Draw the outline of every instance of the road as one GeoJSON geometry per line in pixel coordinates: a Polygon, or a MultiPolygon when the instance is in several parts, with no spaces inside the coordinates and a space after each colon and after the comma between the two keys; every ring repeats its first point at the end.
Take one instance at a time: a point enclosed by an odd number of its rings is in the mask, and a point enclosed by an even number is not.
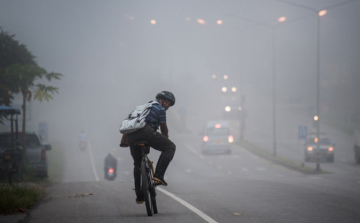
{"type": "MultiPolygon", "coordinates": [[[[167,187],[159,187],[157,199],[159,213],[152,217],[147,217],[145,206],[136,204],[132,178],[132,161],[128,148],[117,148],[117,142],[91,139],[89,146],[86,151],[79,151],[76,142],[69,142],[63,145],[65,161],[63,179],[47,189],[47,195],[43,202],[32,210],[30,222],[138,222],[142,221],[153,222],[330,222],[357,222],[359,218],[360,196],[360,168],[346,164],[346,168],[352,168],[353,172],[316,175],[306,175],[286,169],[262,159],[237,146],[233,147],[232,155],[201,155],[200,150],[201,141],[199,136],[195,134],[173,134],[172,140],[177,144],[177,151],[166,175],[167,187]],[[117,177],[115,181],[104,181],[103,160],[107,152],[115,148],[115,153],[118,160],[117,177]]],[[[159,152],[152,150],[149,156],[156,162],[159,152]]],[[[344,168],[340,165],[337,169],[344,168]]]]}

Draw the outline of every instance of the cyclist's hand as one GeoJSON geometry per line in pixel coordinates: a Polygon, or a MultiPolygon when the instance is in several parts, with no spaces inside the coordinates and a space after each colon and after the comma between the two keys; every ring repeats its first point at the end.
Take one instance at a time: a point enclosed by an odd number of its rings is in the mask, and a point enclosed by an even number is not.
{"type": "Polygon", "coordinates": [[[120,143],[120,145],[118,146],[123,147],[129,147],[129,144],[127,143],[120,143]]]}

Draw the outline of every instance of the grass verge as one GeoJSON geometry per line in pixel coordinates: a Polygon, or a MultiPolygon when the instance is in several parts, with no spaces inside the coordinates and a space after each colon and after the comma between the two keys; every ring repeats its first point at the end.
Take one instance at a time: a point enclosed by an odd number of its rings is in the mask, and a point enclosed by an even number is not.
{"type": "Polygon", "coordinates": [[[318,171],[314,168],[306,167],[299,164],[291,160],[282,157],[276,156],[267,151],[248,141],[244,140],[240,141],[238,141],[238,145],[244,148],[250,152],[263,158],[270,161],[296,171],[307,174],[322,174],[327,173],[329,172],[322,171],[318,171]]]}
{"type": "Polygon", "coordinates": [[[28,183],[20,184],[15,184],[11,185],[2,183],[4,184],[0,184],[0,215],[6,215],[18,213],[19,211],[24,212],[28,211],[32,207],[40,200],[43,194],[43,190],[40,185],[32,184],[26,184],[28,183]]]}
{"type": "Polygon", "coordinates": [[[9,185],[6,179],[1,181],[0,182],[0,215],[6,215],[15,214],[19,212],[26,212],[39,202],[42,197],[45,193],[45,187],[50,185],[52,182],[60,180],[62,176],[63,166],[63,156],[60,144],[58,143],[53,143],[52,148],[47,154],[48,164],[48,178],[43,179],[36,177],[34,171],[29,168],[25,168],[22,170],[23,174],[21,178],[15,178],[13,184],[9,185]]]}

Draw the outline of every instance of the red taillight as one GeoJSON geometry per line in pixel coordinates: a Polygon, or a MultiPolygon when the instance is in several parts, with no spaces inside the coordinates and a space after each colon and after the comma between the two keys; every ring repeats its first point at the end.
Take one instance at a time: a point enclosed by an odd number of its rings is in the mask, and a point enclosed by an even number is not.
{"type": "Polygon", "coordinates": [[[41,161],[44,161],[42,162],[46,161],[46,156],[45,151],[43,148],[41,151],[41,161]]]}
{"type": "Polygon", "coordinates": [[[231,143],[235,140],[234,139],[232,135],[231,134],[228,138],[228,142],[231,143]]]}
{"type": "Polygon", "coordinates": [[[204,142],[208,142],[209,138],[208,136],[204,136],[203,139],[204,142]]]}
{"type": "Polygon", "coordinates": [[[114,173],[114,169],[113,168],[109,168],[108,172],[110,173],[114,173]]]}

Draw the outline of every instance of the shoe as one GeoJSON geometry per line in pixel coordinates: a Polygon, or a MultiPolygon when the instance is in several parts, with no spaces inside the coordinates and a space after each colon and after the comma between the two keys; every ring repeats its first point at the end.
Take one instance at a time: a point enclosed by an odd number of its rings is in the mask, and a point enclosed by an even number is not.
{"type": "Polygon", "coordinates": [[[167,186],[167,184],[164,179],[162,179],[159,177],[153,177],[154,182],[154,186],[155,184],[156,186],[159,185],[167,186]]]}
{"type": "Polygon", "coordinates": [[[136,198],[136,203],[138,204],[142,204],[144,202],[144,198],[143,197],[140,197],[136,198]]]}
{"type": "Polygon", "coordinates": [[[134,189],[136,192],[136,203],[138,204],[142,204],[144,201],[144,195],[142,191],[143,190],[137,191],[134,189]]]}

